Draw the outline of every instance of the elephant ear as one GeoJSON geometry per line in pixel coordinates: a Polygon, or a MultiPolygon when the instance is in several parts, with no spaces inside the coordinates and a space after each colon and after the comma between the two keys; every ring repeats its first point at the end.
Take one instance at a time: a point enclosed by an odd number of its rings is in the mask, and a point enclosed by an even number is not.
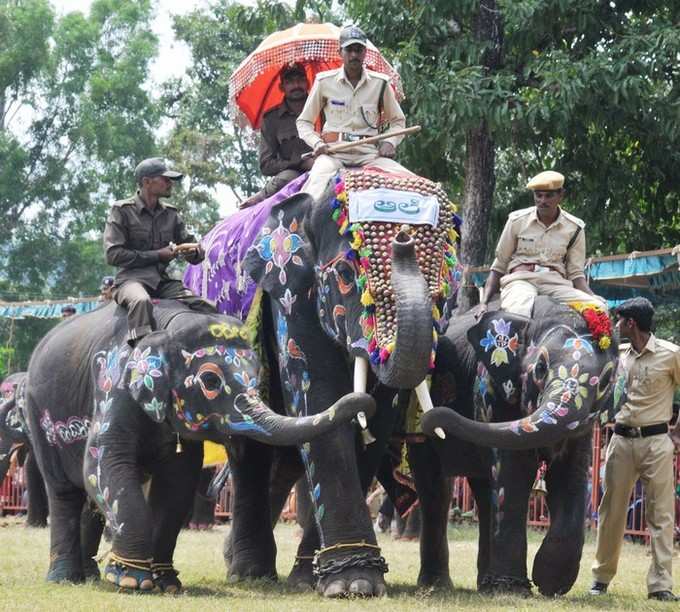
{"type": "Polygon", "coordinates": [[[525,345],[526,329],[530,321],[525,317],[501,311],[487,312],[477,324],[470,328],[467,333],[468,340],[474,348],[478,361],[484,365],[490,376],[495,389],[506,401],[513,403],[518,400],[520,391],[519,384],[521,363],[525,345]]]}
{"type": "Polygon", "coordinates": [[[160,423],[166,419],[171,401],[171,387],[169,365],[167,357],[171,345],[170,334],[164,331],[156,331],[146,336],[138,342],[128,358],[125,365],[124,385],[132,397],[153,421],[160,423]]]}
{"type": "Polygon", "coordinates": [[[289,290],[294,296],[311,286],[314,280],[314,270],[313,263],[308,253],[308,240],[303,230],[304,219],[314,204],[313,198],[306,193],[297,193],[272,208],[270,215],[255,242],[248,252],[244,261],[244,267],[254,281],[268,293],[277,298],[283,295],[285,290],[289,290]]]}

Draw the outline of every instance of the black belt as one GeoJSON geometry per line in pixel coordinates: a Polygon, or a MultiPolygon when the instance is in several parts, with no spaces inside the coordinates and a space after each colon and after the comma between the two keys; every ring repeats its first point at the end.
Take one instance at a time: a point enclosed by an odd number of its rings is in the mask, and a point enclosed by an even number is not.
{"type": "Polygon", "coordinates": [[[640,427],[631,427],[616,423],[614,427],[614,433],[621,436],[629,438],[634,438],[645,437],[668,433],[668,424],[664,423],[640,427]]]}

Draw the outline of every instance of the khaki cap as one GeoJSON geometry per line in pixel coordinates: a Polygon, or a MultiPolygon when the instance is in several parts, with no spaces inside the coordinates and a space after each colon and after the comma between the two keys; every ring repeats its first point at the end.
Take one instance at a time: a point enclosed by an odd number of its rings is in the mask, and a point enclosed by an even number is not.
{"type": "Polygon", "coordinates": [[[526,188],[533,191],[542,190],[549,191],[558,190],[563,187],[565,178],[562,174],[554,171],[544,171],[530,179],[526,186],[526,188]]]}

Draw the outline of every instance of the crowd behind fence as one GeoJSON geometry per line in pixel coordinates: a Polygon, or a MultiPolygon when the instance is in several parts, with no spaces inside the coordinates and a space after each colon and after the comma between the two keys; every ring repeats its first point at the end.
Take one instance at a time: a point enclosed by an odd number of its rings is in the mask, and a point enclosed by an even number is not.
{"type": "MultiPolygon", "coordinates": [[[[588,526],[592,529],[596,529],[598,516],[597,511],[602,494],[602,481],[606,446],[613,432],[612,426],[594,429],[592,444],[593,448],[588,495],[584,502],[587,506],[586,519],[588,526]]],[[[20,514],[27,511],[26,479],[23,467],[12,465],[0,488],[0,514],[20,514]]],[[[644,490],[639,480],[633,488],[630,499],[625,534],[635,540],[648,542],[650,537],[646,524],[644,490]]],[[[452,481],[452,492],[451,507],[456,509],[455,516],[475,519],[476,509],[472,492],[465,477],[454,477],[452,481]]],[[[548,507],[544,495],[532,494],[529,504],[527,522],[530,527],[547,528],[550,523],[548,507]]],[[[216,505],[215,516],[217,520],[230,521],[233,497],[230,480],[220,493],[216,505]]],[[[678,478],[680,462],[680,455],[675,456],[674,475],[676,486],[676,503],[675,526],[676,538],[680,533],[680,485],[678,478]]],[[[296,520],[296,503],[294,489],[285,504],[281,517],[284,520],[296,520]]]]}

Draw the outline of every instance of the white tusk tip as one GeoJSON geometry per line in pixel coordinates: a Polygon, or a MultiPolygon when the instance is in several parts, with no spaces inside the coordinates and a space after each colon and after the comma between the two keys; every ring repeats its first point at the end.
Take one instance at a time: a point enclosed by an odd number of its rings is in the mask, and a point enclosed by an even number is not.
{"type": "Polygon", "coordinates": [[[434,430],[434,434],[435,432],[436,436],[443,440],[446,439],[446,435],[444,431],[441,427],[437,427],[434,430]]]}
{"type": "Polygon", "coordinates": [[[367,421],[366,416],[364,412],[359,412],[357,415],[357,419],[361,428],[365,430],[367,427],[367,421]]]}

